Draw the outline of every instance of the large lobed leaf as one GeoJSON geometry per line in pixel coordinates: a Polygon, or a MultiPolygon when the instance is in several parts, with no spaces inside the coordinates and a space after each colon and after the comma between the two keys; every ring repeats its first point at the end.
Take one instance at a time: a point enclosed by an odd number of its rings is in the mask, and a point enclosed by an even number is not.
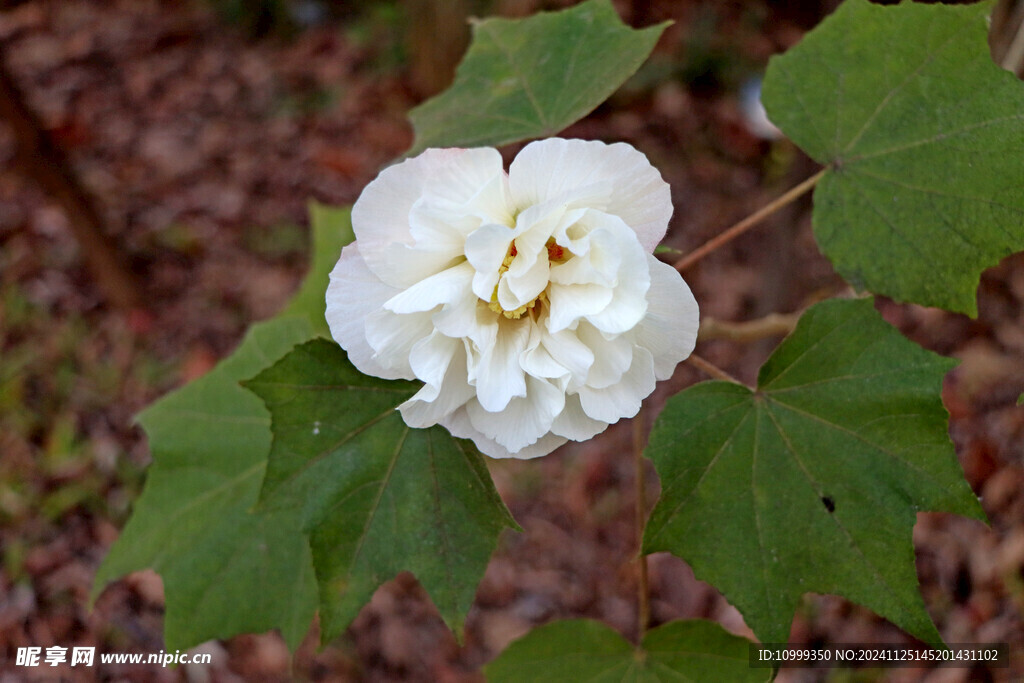
{"type": "Polygon", "coordinates": [[[764,85],[764,102],[771,120],[814,159],[830,168],[815,190],[813,221],[817,242],[839,272],[854,285],[900,300],[976,314],[975,294],[981,272],[1024,245],[1024,85],[991,61],[986,35],[986,17],[992,4],[946,6],[909,3],[883,7],[864,0],[847,0],[789,52],[771,60],[764,85]]]}
{"type": "Polygon", "coordinates": [[[271,445],[270,416],[260,400],[238,384],[267,367],[295,346],[325,331],[323,293],[330,267],[336,261],[342,245],[353,238],[347,210],[312,205],[314,264],[303,287],[282,316],[254,326],[236,351],[205,376],[168,395],[145,410],[138,418],[148,436],[153,459],[144,489],[127,524],[98,571],[94,583],[94,596],[108,583],[131,571],[152,567],[163,577],[166,603],[165,636],[167,650],[184,649],[208,639],[279,628],[293,650],[307,632],[317,606],[317,589],[308,540],[301,532],[301,515],[288,509],[252,514],[257,502],[271,445]],[[321,292],[318,298],[309,293],[316,287],[321,292]]]}
{"type": "Polygon", "coordinates": [[[444,428],[410,429],[394,407],[417,391],[416,383],[382,380],[358,373],[337,344],[317,339],[299,347],[245,385],[261,397],[273,415],[274,442],[261,498],[265,509],[299,510],[311,540],[315,569],[320,584],[321,624],[325,643],[342,632],[380,584],[402,571],[412,571],[429,593],[446,621],[458,633],[501,530],[517,527],[497,493],[481,456],[467,441],[456,440],[444,428]]]}
{"type": "Polygon", "coordinates": [[[646,528],[644,552],[669,551],[688,561],[698,577],[715,585],[741,612],[757,636],[764,642],[787,642],[794,609],[804,592],[835,593],[865,605],[925,642],[941,642],[917,588],[912,533],[917,511],[947,511],[981,519],[985,516],[964,479],[947,433],[947,415],[940,398],[942,377],[955,363],[919,348],[882,320],[868,300],[835,300],[813,306],[761,369],[756,393],[734,383],[708,381],[670,398],[654,429],[647,452],[657,468],[664,489],[646,528]]]}
{"type": "Polygon", "coordinates": [[[491,146],[553,135],[592,111],[642,65],[660,36],[667,23],[637,31],[623,24],[609,0],[591,0],[561,12],[541,13],[521,20],[494,18],[474,22],[472,42],[449,89],[412,110],[409,114],[416,134],[410,156],[430,147],[454,147],[491,146]]]}
{"type": "Polygon", "coordinates": [[[537,628],[513,643],[484,669],[490,683],[517,683],[521,681],[602,682],[611,683],[625,681],[648,683],[686,681],[765,681],[771,678],[771,671],[750,668],[748,664],[748,640],[730,634],[713,622],[698,620],[669,622],[644,634],[641,647],[635,648],[608,626],[590,619],[553,622],[537,628]]]}

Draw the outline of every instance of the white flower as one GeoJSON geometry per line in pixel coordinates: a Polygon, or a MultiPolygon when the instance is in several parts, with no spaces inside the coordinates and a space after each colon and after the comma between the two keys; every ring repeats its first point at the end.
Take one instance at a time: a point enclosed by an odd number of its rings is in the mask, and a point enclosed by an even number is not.
{"type": "Polygon", "coordinates": [[[433,149],[387,169],[367,186],[351,211],[356,241],[343,250],[328,287],[326,315],[332,334],[361,372],[378,377],[422,380],[422,389],[398,408],[410,427],[444,426],[455,436],[472,439],[481,451],[493,457],[531,458],[548,453],[568,440],[587,440],[621,418],[634,416],[659,379],[666,379],[694,347],[698,323],[697,302],[677,272],[650,254],[665,233],[672,210],[668,186],[642,153],[626,144],[550,139],[526,145],[505,174],[500,154],[494,149],[433,149]]]}

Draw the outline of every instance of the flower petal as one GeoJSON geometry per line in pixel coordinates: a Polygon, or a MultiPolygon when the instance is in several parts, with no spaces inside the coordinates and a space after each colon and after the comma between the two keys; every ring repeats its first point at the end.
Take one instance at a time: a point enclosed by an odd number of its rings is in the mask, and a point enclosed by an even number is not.
{"type": "Polygon", "coordinates": [[[677,364],[689,356],[695,346],[699,323],[699,308],[694,296],[683,279],[673,267],[658,260],[653,255],[648,255],[651,283],[647,296],[647,314],[634,332],[634,343],[649,350],[654,360],[654,370],[657,380],[664,380],[672,375],[677,364]]]}
{"type": "MultiPolygon", "coordinates": [[[[464,204],[478,198],[481,188],[504,175],[500,154],[494,148],[429,150],[418,156],[385,169],[366,187],[353,207],[352,214],[353,227],[367,266],[384,282],[396,287],[405,288],[441,270],[451,262],[452,256],[448,251],[415,250],[410,217],[414,204],[425,195],[436,205],[464,204]]],[[[507,207],[495,206],[493,212],[500,217],[508,214],[507,207]]]]}
{"type": "Polygon", "coordinates": [[[538,378],[553,379],[567,377],[571,372],[554,358],[543,343],[545,335],[543,328],[539,325],[530,325],[530,336],[526,348],[520,356],[520,365],[526,373],[538,378]]]}
{"type": "Polygon", "coordinates": [[[621,217],[636,233],[645,251],[651,253],[664,236],[672,211],[670,189],[643,153],[624,143],[607,144],[597,141],[568,140],[553,138],[530,143],[520,152],[510,166],[509,185],[514,203],[522,208],[581,191],[593,192],[593,186],[601,186],[604,201],[600,204],[591,201],[588,205],[621,217]]]}
{"type": "Polygon", "coordinates": [[[534,443],[517,451],[512,452],[492,439],[488,438],[473,426],[469,419],[467,410],[464,406],[442,420],[440,424],[450,431],[455,437],[471,439],[481,452],[493,458],[505,458],[530,459],[546,455],[567,442],[566,438],[550,433],[544,435],[534,443]]]}
{"type": "Polygon", "coordinates": [[[583,321],[578,327],[576,333],[579,339],[593,354],[593,362],[586,377],[585,385],[593,389],[602,389],[619,382],[631,366],[633,359],[633,342],[628,336],[622,335],[608,338],[590,324],[583,321]]]}
{"type": "Polygon", "coordinates": [[[546,325],[550,333],[555,334],[567,329],[573,329],[580,319],[596,314],[608,307],[612,300],[613,294],[611,288],[595,285],[560,285],[552,283],[549,288],[548,292],[550,307],[550,313],[546,321],[546,325]]]}
{"type": "Polygon", "coordinates": [[[412,379],[411,373],[383,366],[374,357],[374,351],[367,341],[365,321],[368,315],[378,309],[399,291],[383,282],[368,269],[360,253],[357,242],[343,248],[338,262],[330,274],[330,281],[326,294],[326,305],[325,316],[333,337],[346,351],[351,362],[362,373],[388,379],[412,379]]]}
{"type": "Polygon", "coordinates": [[[482,350],[482,354],[476,367],[475,380],[478,401],[486,411],[497,412],[504,410],[513,398],[526,396],[527,391],[526,378],[519,361],[520,355],[525,349],[529,339],[531,321],[527,318],[516,320],[509,320],[502,318],[498,320],[498,331],[494,344],[482,350]]]}
{"type": "Polygon", "coordinates": [[[476,271],[472,285],[474,293],[483,301],[490,302],[499,278],[499,272],[511,244],[516,235],[515,229],[497,224],[484,224],[469,235],[465,243],[465,256],[476,271]]]}
{"type": "Polygon", "coordinates": [[[633,358],[629,370],[624,374],[619,382],[607,388],[595,389],[585,386],[578,391],[582,407],[586,414],[593,419],[613,424],[623,417],[634,417],[639,410],[642,400],[654,390],[655,382],[652,357],[646,349],[634,346],[633,358]]]}
{"type": "Polygon", "coordinates": [[[376,362],[394,372],[399,373],[401,378],[412,379],[414,375],[409,360],[412,347],[418,342],[431,334],[433,330],[429,313],[398,314],[381,308],[367,315],[365,319],[366,340],[374,352],[373,358],[376,362]]]}
{"type": "Polygon", "coordinates": [[[552,424],[552,433],[562,436],[575,441],[583,441],[591,438],[597,434],[602,432],[608,427],[608,423],[593,419],[584,412],[578,394],[566,395],[565,407],[552,424]]]}
{"type": "Polygon", "coordinates": [[[493,345],[498,331],[498,321],[495,313],[479,300],[470,288],[466,288],[457,298],[443,307],[441,311],[434,313],[432,320],[438,331],[450,337],[470,340],[477,350],[487,348],[493,345]]]}
{"type": "Polygon", "coordinates": [[[583,385],[586,381],[590,369],[595,361],[594,353],[587,345],[583,343],[575,332],[566,330],[555,333],[551,333],[546,329],[546,325],[541,320],[537,326],[542,332],[542,343],[550,357],[570,373],[571,381],[569,387],[573,389],[583,385]]]}
{"type": "Polygon", "coordinates": [[[601,242],[607,240],[610,244],[602,248],[614,245],[620,259],[612,298],[608,305],[598,313],[588,315],[587,320],[596,327],[607,334],[621,334],[634,328],[645,315],[647,305],[646,294],[650,286],[648,255],[644,253],[635,240],[625,235],[625,227],[611,222],[595,232],[595,241],[600,231],[602,237],[601,242]]]}
{"type": "Polygon", "coordinates": [[[406,424],[419,428],[428,427],[437,423],[460,407],[475,395],[475,389],[468,384],[464,342],[436,333],[421,341],[411,350],[410,363],[417,377],[425,382],[424,386],[412,397],[398,407],[406,424]]]}
{"type": "Polygon", "coordinates": [[[479,401],[470,400],[465,406],[472,426],[489,439],[492,439],[512,453],[519,451],[534,443],[550,431],[553,421],[564,407],[565,395],[562,389],[546,380],[527,376],[526,380],[527,390],[524,396],[514,398],[499,412],[486,410],[479,401]]]}
{"type": "Polygon", "coordinates": [[[410,313],[428,311],[442,305],[454,302],[470,287],[474,271],[470,264],[464,262],[425,279],[394,296],[384,304],[384,308],[395,313],[410,313]]]}

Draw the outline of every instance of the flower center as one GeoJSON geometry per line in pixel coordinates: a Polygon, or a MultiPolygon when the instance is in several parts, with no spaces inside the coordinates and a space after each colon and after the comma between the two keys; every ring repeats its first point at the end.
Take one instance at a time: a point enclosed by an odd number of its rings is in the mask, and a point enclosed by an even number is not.
{"type": "MultiPolygon", "coordinates": [[[[546,289],[530,302],[513,310],[505,310],[498,301],[498,285],[496,284],[488,306],[491,310],[502,315],[508,319],[518,319],[529,311],[533,316],[540,312],[538,304],[547,303],[548,299],[546,289]]],[[[574,255],[569,250],[557,244],[553,238],[548,238],[546,245],[549,263],[554,264],[563,263],[574,255]]],[[[510,245],[507,253],[498,271],[499,282],[508,270],[518,253],[514,239],[510,245]]]]}

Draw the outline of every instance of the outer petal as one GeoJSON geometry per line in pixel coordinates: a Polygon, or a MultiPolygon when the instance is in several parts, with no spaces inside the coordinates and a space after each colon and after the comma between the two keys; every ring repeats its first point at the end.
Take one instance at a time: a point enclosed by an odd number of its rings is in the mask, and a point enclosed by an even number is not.
{"type": "Polygon", "coordinates": [[[620,216],[636,233],[645,250],[650,254],[664,236],[672,210],[670,188],[643,154],[626,143],[617,143],[610,145],[597,141],[568,140],[552,138],[531,143],[522,150],[510,166],[509,182],[514,204],[523,207],[579,192],[594,193],[594,186],[600,187],[605,200],[603,207],[593,202],[590,206],[620,216]]]}
{"type": "Polygon", "coordinates": [[[465,406],[472,426],[489,439],[493,440],[513,454],[536,442],[549,432],[555,418],[562,412],[565,402],[565,395],[562,389],[548,381],[527,376],[526,383],[527,387],[526,396],[513,398],[503,410],[496,412],[486,411],[479,401],[470,400],[465,406]]]}
{"type": "Polygon", "coordinates": [[[429,313],[417,313],[401,315],[382,308],[369,314],[365,320],[366,338],[369,345],[374,350],[374,358],[379,364],[399,373],[401,378],[414,379],[414,374],[409,362],[411,351],[415,344],[427,337],[433,332],[429,313]]]}
{"type": "Polygon", "coordinates": [[[474,293],[482,300],[489,302],[499,279],[499,269],[509,250],[509,246],[516,235],[515,229],[499,224],[485,224],[470,234],[465,242],[465,256],[476,271],[472,284],[474,293]]]}
{"type": "Polygon", "coordinates": [[[609,425],[605,422],[593,419],[584,412],[578,395],[574,394],[566,397],[565,407],[552,424],[552,433],[577,441],[583,441],[589,439],[605,430],[609,425]]]}
{"type": "Polygon", "coordinates": [[[476,149],[434,149],[386,169],[366,187],[353,207],[352,214],[353,227],[367,266],[385,283],[400,288],[405,288],[443,269],[454,257],[447,251],[415,250],[410,215],[417,201],[426,197],[437,212],[438,207],[491,201],[496,204],[491,211],[498,218],[508,217],[508,207],[500,206],[496,196],[481,197],[479,192],[504,174],[500,154],[492,148],[476,149]]]}
{"type": "Polygon", "coordinates": [[[467,339],[478,349],[488,348],[494,344],[498,330],[498,322],[494,313],[476,297],[472,290],[467,288],[454,300],[444,306],[442,310],[433,314],[432,320],[438,330],[449,337],[467,339]]]}
{"type": "Polygon", "coordinates": [[[651,283],[647,296],[647,314],[634,332],[634,342],[650,351],[654,361],[654,370],[657,380],[664,380],[672,375],[677,364],[689,356],[695,346],[699,323],[699,308],[694,296],[683,279],[673,267],[661,262],[652,255],[648,255],[651,283]]]}
{"type": "Polygon", "coordinates": [[[618,383],[603,389],[594,389],[585,386],[578,391],[582,407],[587,415],[596,420],[613,424],[623,417],[634,417],[639,410],[642,401],[654,390],[655,381],[652,355],[645,349],[635,346],[631,366],[618,383]]]}
{"type": "Polygon", "coordinates": [[[569,439],[550,433],[546,434],[532,444],[515,452],[511,452],[494,440],[487,437],[474,427],[469,419],[467,410],[464,406],[441,421],[440,424],[449,430],[455,437],[471,439],[481,452],[493,458],[505,458],[530,459],[546,455],[563,444],[569,439]]]}
{"type": "Polygon", "coordinates": [[[385,302],[400,291],[387,285],[368,269],[359,251],[358,243],[353,243],[343,248],[338,262],[330,274],[330,282],[327,290],[325,315],[333,337],[347,352],[349,359],[357,369],[366,374],[387,379],[411,379],[411,375],[402,371],[385,367],[374,358],[374,351],[367,341],[365,323],[367,316],[381,308],[385,302]]]}

